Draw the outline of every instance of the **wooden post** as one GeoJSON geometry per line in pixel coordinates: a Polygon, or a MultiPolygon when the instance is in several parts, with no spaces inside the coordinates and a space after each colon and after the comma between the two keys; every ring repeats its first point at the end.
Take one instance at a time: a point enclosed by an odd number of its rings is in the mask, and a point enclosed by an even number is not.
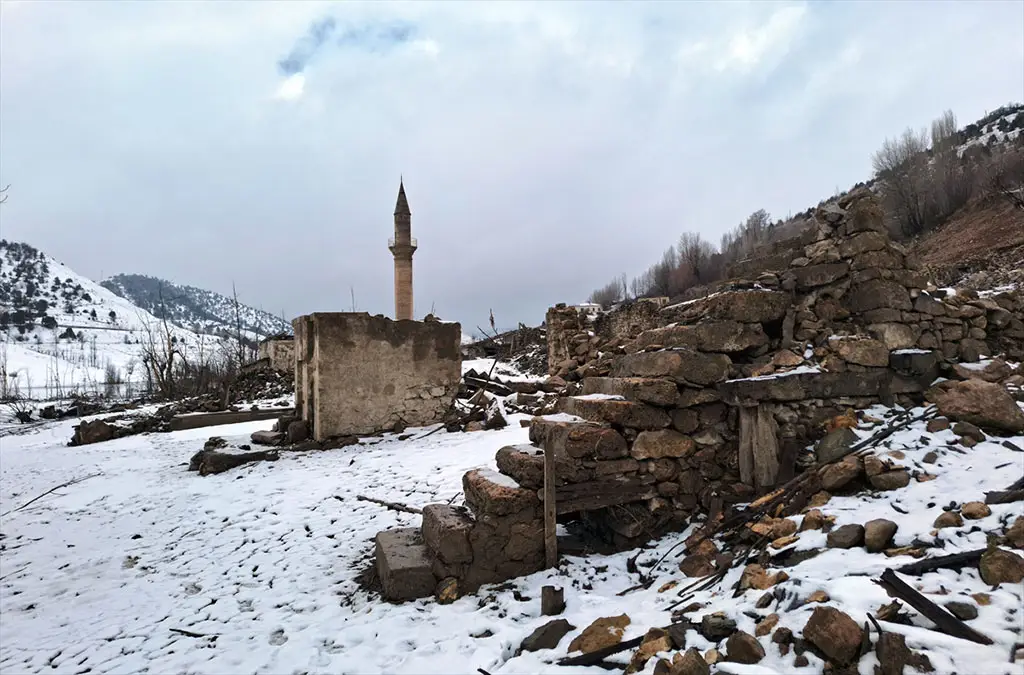
{"type": "Polygon", "coordinates": [[[563,588],[552,586],[543,586],[541,600],[542,608],[542,615],[551,616],[560,614],[565,610],[564,593],[563,588]]]}
{"type": "Polygon", "coordinates": [[[556,518],[556,493],[555,462],[554,451],[550,444],[545,444],[544,453],[544,473],[543,496],[545,557],[546,568],[556,567],[558,562],[556,518]]]}

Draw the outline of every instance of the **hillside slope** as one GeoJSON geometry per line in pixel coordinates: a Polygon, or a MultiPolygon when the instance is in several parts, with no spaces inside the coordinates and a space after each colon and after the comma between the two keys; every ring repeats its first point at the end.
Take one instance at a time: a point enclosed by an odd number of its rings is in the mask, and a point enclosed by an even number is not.
{"type": "MultiPolygon", "coordinates": [[[[163,322],[152,314],[74,271],[62,263],[27,244],[0,240],[0,390],[2,396],[17,394],[39,398],[69,395],[74,391],[96,391],[110,383],[144,381],[143,355],[152,342],[166,336],[163,322]]],[[[228,344],[226,340],[196,333],[176,326],[167,326],[166,330],[184,358],[193,361],[207,359],[228,344]]]]}
{"type": "MultiPolygon", "coordinates": [[[[135,274],[120,274],[99,283],[106,289],[126,299],[157,317],[166,318],[174,324],[198,333],[226,336],[234,335],[237,331],[236,322],[236,306],[233,299],[221,294],[192,286],[178,284],[150,276],[135,274]]],[[[237,309],[237,320],[243,334],[248,333],[253,340],[273,334],[291,331],[291,324],[283,318],[238,302],[237,309]]]]}

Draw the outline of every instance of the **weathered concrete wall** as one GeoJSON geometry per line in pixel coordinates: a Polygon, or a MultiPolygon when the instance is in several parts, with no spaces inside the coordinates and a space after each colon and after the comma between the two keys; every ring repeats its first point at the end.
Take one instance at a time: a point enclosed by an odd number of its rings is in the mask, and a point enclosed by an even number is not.
{"type": "Polygon", "coordinates": [[[292,372],[294,368],[295,357],[294,350],[294,340],[290,338],[288,339],[269,339],[264,341],[259,344],[258,353],[258,359],[268,359],[271,368],[283,372],[292,372]]]}
{"type": "Polygon", "coordinates": [[[461,374],[460,325],[455,323],[397,321],[364,313],[315,313],[293,321],[296,337],[296,406],[318,441],[337,436],[367,434],[387,429],[426,425],[440,421],[456,395],[461,374]]]}

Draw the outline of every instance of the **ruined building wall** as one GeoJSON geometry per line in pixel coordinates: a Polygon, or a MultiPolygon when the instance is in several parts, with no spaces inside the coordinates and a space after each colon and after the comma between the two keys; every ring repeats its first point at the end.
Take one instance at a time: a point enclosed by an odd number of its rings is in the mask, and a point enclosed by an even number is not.
{"type": "Polygon", "coordinates": [[[460,324],[454,323],[397,321],[365,313],[316,313],[298,318],[293,322],[296,338],[296,410],[310,426],[317,441],[337,436],[375,433],[382,430],[427,425],[439,421],[452,404],[461,377],[460,324]]]}
{"type": "Polygon", "coordinates": [[[270,367],[281,372],[293,372],[295,358],[294,339],[281,339],[279,340],[266,340],[260,343],[258,349],[258,358],[261,360],[266,359],[269,363],[270,367]]]}
{"type": "Polygon", "coordinates": [[[578,370],[581,366],[594,361],[603,353],[614,351],[644,331],[665,324],[659,310],[668,303],[668,298],[646,298],[619,305],[609,311],[594,315],[582,309],[561,304],[549,309],[546,316],[549,374],[565,377],[578,370]]]}

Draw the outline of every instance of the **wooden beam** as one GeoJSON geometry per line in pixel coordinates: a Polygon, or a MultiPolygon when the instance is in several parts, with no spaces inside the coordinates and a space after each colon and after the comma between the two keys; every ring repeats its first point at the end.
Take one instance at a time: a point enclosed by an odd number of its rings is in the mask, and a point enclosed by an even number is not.
{"type": "Polygon", "coordinates": [[[557,567],[558,560],[557,543],[556,500],[556,461],[553,447],[549,444],[545,444],[544,453],[544,472],[543,495],[545,553],[546,568],[557,567]]]}

